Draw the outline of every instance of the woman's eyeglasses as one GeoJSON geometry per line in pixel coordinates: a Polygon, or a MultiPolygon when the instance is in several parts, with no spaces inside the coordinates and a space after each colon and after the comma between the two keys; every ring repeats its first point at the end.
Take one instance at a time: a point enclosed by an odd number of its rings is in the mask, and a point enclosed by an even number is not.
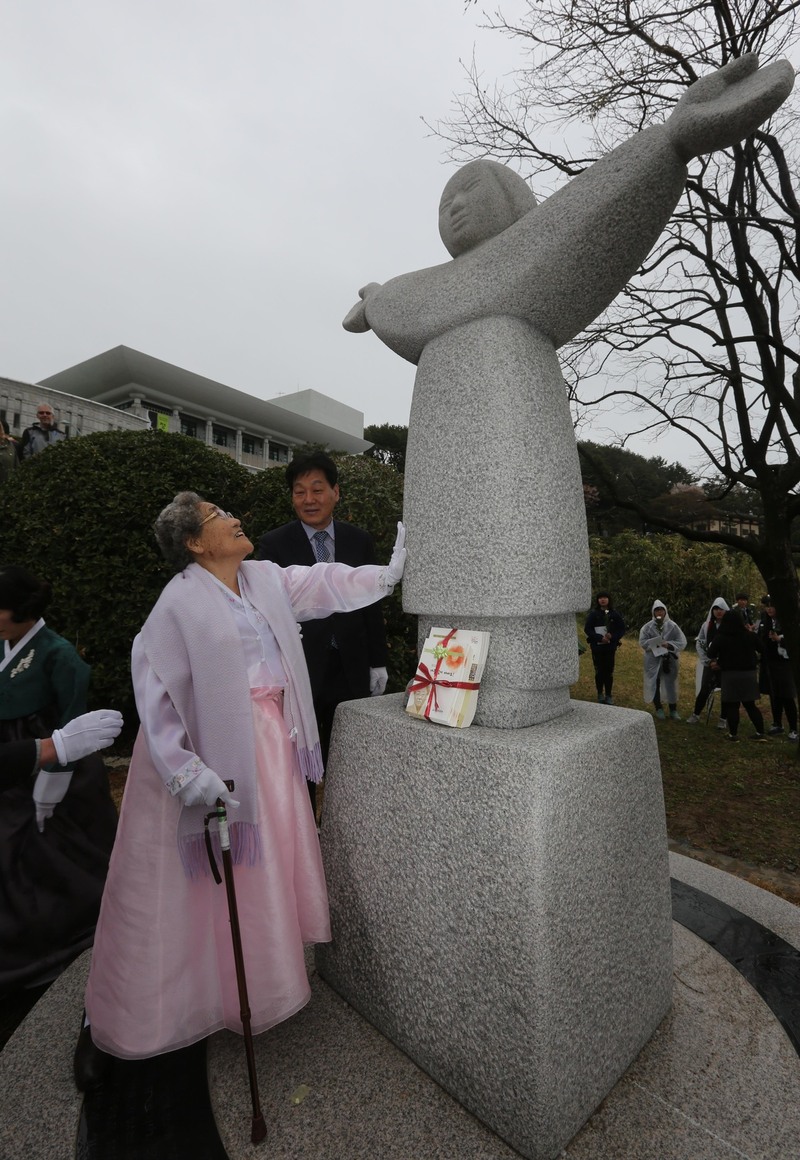
{"type": "Polygon", "coordinates": [[[231,513],[223,510],[217,507],[216,507],[206,515],[200,522],[201,527],[214,518],[218,517],[227,520],[231,520],[237,518],[231,513]]]}

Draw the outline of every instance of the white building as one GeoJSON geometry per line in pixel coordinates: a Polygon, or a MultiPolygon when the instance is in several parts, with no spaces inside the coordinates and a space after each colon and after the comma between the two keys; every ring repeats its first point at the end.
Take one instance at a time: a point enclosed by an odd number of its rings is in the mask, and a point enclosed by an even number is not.
{"type": "Polygon", "coordinates": [[[288,462],[298,444],[319,443],[330,450],[359,454],[373,445],[363,439],[363,414],[315,390],[306,390],[265,401],[124,346],[119,346],[42,380],[42,385],[78,399],[103,404],[152,427],[191,436],[228,455],[253,471],[288,462]]]}

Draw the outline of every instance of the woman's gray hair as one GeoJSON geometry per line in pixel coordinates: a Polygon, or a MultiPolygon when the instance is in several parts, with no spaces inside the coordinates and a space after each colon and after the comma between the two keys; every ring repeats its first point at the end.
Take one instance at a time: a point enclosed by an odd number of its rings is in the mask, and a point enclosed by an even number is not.
{"type": "Polygon", "coordinates": [[[201,534],[202,515],[199,506],[203,501],[199,494],[189,491],[185,491],[177,494],[171,503],[161,511],[154,524],[155,535],[163,556],[175,572],[180,572],[195,558],[186,545],[188,540],[197,537],[201,534]]]}

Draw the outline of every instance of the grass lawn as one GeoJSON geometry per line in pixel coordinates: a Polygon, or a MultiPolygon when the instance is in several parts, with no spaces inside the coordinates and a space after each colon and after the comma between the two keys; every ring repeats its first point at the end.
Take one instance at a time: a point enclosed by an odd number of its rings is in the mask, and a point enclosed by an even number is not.
{"type": "MultiPolygon", "coordinates": [[[[693,708],[696,654],[692,643],[681,656],[679,712],[683,721],[655,721],[664,787],[668,835],[674,841],[780,871],[796,873],[800,870],[800,763],[797,744],[789,743],[784,735],[760,744],[751,740],[754,729],[742,710],[738,745],[731,744],[717,727],[718,715],[691,726],[685,723],[693,708]]],[[[615,705],[646,710],[642,697],[643,658],[635,636],[625,638],[617,654],[613,694],[615,705]]],[[[596,700],[592,661],[588,650],[580,659],[580,680],[571,688],[574,699],[596,700]]],[[[766,730],[772,725],[768,698],[764,695],[758,703],[764,716],[766,730]]]]}

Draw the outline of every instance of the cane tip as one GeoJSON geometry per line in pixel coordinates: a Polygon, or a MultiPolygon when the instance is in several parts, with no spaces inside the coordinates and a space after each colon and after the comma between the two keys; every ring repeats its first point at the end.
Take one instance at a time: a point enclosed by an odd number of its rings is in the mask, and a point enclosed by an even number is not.
{"type": "Polygon", "coordinates": [[[259,1143],[265,1139],[267,1132],[266,1126],[263,1115],[258,1115],[253,1117],[251,1131],[251,1142],[255,1144],[259,1143]]]}

